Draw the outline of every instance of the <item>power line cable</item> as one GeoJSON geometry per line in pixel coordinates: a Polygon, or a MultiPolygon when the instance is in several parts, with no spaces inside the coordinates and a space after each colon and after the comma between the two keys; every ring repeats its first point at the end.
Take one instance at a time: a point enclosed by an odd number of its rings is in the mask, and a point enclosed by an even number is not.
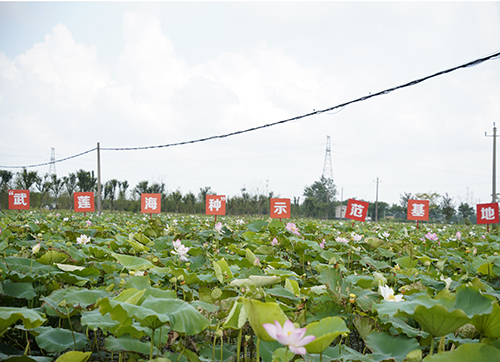
{"type": "Polygon", "coordinates": [[[81,156],[94,151],[98,149],[97,148],[93,148],[93,149],[88,150],[78,154],[61,159],[48,162],[44,163],[31,165],[21,166],[0,166],[0,168],[30,168],[44,166],[65,161],[71,159],[81,156]]]}
{"type": "MultiPolygon", "coordinates": [[[[298,120],[315,115],[331,111],[336,109],[345,107],[351,104],[361,102],[377,96],[386,95],[396,90],[416,85],[427,80],[455,71],[462,68],[466,68],[476,66],[484,62],[500,57],[500,51],[487,56],[456,66],[410,82],[375,93],[346,102],[335,106],[320,110],[315,110],[312,112],[302,115],[263,125],[229,133],[201,138],[193,140],[153,146],[133,147],[109,148],[100,148],[100,150],[113,151],[118,151],[141,150],[150,149],[171,147],[197,143],[203,142],[216,139],[221,139],[262,129],[298,120]]],[[[2,168],[24,168],[44,166],[50,164],[50,162],[41,164],[24,166],[0,166],[2,168]]],[[[96,148],[54,162],[60,162],[84,155],[97,149],[96,148]]]]}

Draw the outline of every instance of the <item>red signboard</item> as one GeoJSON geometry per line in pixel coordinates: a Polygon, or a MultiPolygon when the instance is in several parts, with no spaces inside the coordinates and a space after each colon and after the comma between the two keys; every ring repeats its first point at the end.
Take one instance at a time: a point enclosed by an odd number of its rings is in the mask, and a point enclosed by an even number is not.
{"type": "Polygon", "coordinates": [[[408,200],[407,215],[407,219],[410,220],[424,221],[428,221],[429,217],[429,204],[430,204],[429,200],[408,200]]]}
{"type": "Polygon", "coordinates": [[[141,212],[144,213],[161,213],[161,194],[141,194],[141,212]]]}
{"type": "Polygon", "coordinates": [[[8,201],[9,209],[11,209],[15,210],[15,209],[19,210],[23,209],[26,210],[30,208],[30,194],[29,190],[9,190],[8,193],[8,201]]]}
{"type": "Polygon", "coordinates": [[[75,192],[74,195],[74,211],[77,212],[95,212],[94,193],[92,192],[75,192]]]}
{"type": "Polygon", "coordinates": [[[499,223],[499,207],[498,203],[489,203],[487,204],[477,204],[477,224],[494,224],[499,223]]]}
{"type": "Polygon", "coordinates": [[[271,198],[270,201],[270,214],[271,218],[290,218],[291,207],[290,200],[291,199],[279,198],[271,198]]]}
{"type": "Polygon", "coordinates": [[[368,202],[353,200],[355,199],[349,199],[345,216],[346,218],[359,221],[365,221],[368,210],[369,203],[368,202]]]}
{"type": "Polygon", "coordinates": [[[220,195],[206,195],[206,215],[225,215],[226,211],[225,209],[226,205],[226,196],[220,195]]]}

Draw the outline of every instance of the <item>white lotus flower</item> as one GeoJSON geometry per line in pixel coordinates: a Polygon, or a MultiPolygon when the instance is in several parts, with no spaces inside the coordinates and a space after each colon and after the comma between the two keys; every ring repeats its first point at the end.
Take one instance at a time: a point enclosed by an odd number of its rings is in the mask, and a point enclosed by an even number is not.
{"type": "Polygon", "coordinates": [[[404,300],[402,295],[394,295],[394,290],[386,285],[385,286],[379,285],[379,294],[383,296],[385,301],[393,302],[397,302],[404,301],[404,300]]]}
{"type": "Polygon", "coordinates": [[[91,241],[91,238],[84,234],[80,234],[82,235],[76,239],[78,245],[79,244],[86,244],[91,241]]]}

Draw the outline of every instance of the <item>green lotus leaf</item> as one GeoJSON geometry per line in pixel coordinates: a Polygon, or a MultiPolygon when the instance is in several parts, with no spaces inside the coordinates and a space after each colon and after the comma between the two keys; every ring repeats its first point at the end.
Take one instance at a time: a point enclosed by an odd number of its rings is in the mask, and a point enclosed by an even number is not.
{"type": "Polygon", "coordinates": [[[39,356],[33,356],[21,355],[23,356],[15,355],[9,356],[2,353],[0,353],[0,360],[6,362],[52,362],[54,358],[39,356]]]}
{"type": "Polygon", "coordinates": [[[234,277],[229,267],[229,266],[224,258],[221,259],[221,260],[213,262],[214,269],[216,276],[220,283],[223,283],[226,279],[230,280],[234,278],[234,277]]]}
{"type": "Polygon", "coordinates": [[[68,304],[71,304],[74,308],[81,309],[88,309],[96,303],[98,299],[103,298],[111,294],[102,289],[89,289],[83,288],[79,289],[75,288],[68,288],[64,294],[64,298],[68,304]]]}
{"type": "Polygon", "coordinates": [[[38,259],[37,260],[38,262],[42,264],[49,265],[59,263],[64,263],[69,257],[68,255],[62,252],[55,250],[49,250],[38,259]]]}
{"type": "Polygon", "coordinates": [[[85,334],[75,332],[73,333],[69,330],[65,329],[48,327],[40,327],[36,331],[40,333],[35,338],[38,346],[49,352],[54,352],[59,353],[69,349],[83,349],[87,343],[88,340],[85,334]],[[74,345],[76,340],[76,346],[74,345]]]}
{"type": "Polygon", "coordinates": [[[87,362],[93,353],[91,352],[70,351],[62,355],[58,358],[57,358],[55,362],[87,362]]]}
{"type": "MultiPolygon", "coordinates": [[[[150,352],[151,344],[149,343],[142,342],[128,335],[124,335],[118,338],[113,337],[109,337],[105,339],[105,349],[111,352],[133,352],[145,354],[149,354],[150,352]]],[[[154,351],[156,351],[156,347],[154,347],[154,351]]]]}
{"type": "Polygon", "coordinates": [[[69,264],[63,264],[55,263],[55,264],[60,270],[65,271],[72,272],[70,271],[81,270],[85,269],[85,267],[77,266],[69,264]]]}
{"type": "Polygon", "coordinates": [[[226,319],[225,323],[223,324],[223,328],[230,329],[230,328],[240,330],[247,321],[247,315],[243,303],[236,301],[233,305],[229,314],[226,319]]]}
{"type": "Polygon", "coordinates": [[[251,275],[247,278],[243,279],[234,279],[229,285],[238,287],[242,285],[254,285],[258,287],[263,287],[279,283],[281,282],[281,278],[276,276],[267,276],[255,275],[251,275]]]}
{"type": "Polygon", "coordinates": [[[458,309],[450,312],[443,306],[438,304],[428,309],[424,306],[417,306],[414,311],[413,314],[409,315],[405,313],[401,313],[401,315],[410,316],[418,322],[424,330],[428,332],[435,337],[441,337],[453,332],[465,324],[469,322],[470,319],[462,310],[458,309]]]}
{"type": "Polygon", "coordinates": [[[379,304],[374,304],[373,307],[378,312],[380,316],[388,315],[389,316],[402,316],[411,317],[419,323],[425,331],[436,337],[443,336],[454,331],[463,325],[467,323],[470,319],[462,309],[455,309],[455,299],[451,297],[446,297],[434,300],[427,296],[421,296],[412,301],[392,302],[383,301],[379,304]]]}
{"type": "Polygon", "coordinates": [[[345,333],[349,333],[349,329],[347,327],[345,323],[341,318],[337,317],[327,317],[318,322],[314,322],[306,326],[306,335],[313,335],[317,338],[306,345],[305,346],[307,352],[317,354],[322,353],[340,334],[345,333]]]}
{"type": "Polygon", "coordinates": [[[265,341],[274,341],[264,329],[263,324],[269,323],[273,324],[275,320],[282,325],[288,319],[277,303],[270,302],[264,303],[257,300],[245,298],[240,298],[244,306],[247,317],[253,330],[257,337],[265,341]]]}
{"type": "Polygon", "coordinates": [[[207,319],[192,306],[183,300],[175,299],[162,299],[149,296],[144,302],[141,307],[150,309],[163,318],[166,317],[170,320],[170,328],[179,333],[184,333],[187,335],[194,335],[199,333],[206,329],[210,324],[209,320],[207,319]]]}
{"type": "Polygon", "coordinates": [[[135,252],[139,253],[143,252],[151,250],[150,249],[150,248],[134,240],[130,239],[127,240],[127,241],[134,250],[135,252]]]}
{"type": "Polygon", "coordinates": [[[250,231],[257,233],[264,230],[264,229],[268,224],[268,222],[263,220],[257,220],[253,222],[248,224],[247,227],[250,231]]]}
{"type": "Polygon", "coordinates": [[[32,261],[31,259],[19,257],[4,257],[3,260],[11,271],[16,271],[23,274],[28,274],[31,278],[34,274],[37,275],[43,275],[48,276],[50,272],[54,270],[54,266],[42,264],[35,260],[32,261]]]}
{"type": "Polygon", "coordinates": [[[468,317],[471,318],[477,315],[482,315],[487,314],[492,312],[493,308],[493,304],[496,300],[494,297],[481,294],[478,287],[472,287],[462,286],[457,289],[455,308],[463,310],[468,317]]]}
{"type": "Polygon", "coordinates": [[[20,320],[22,321],[25,328],[28,329],[32,329],[41,326],[46,320],[43,314],[36,311],[24,308],[10,307],[0,307],[0,336],[3,335],[10,326],[20,320]]]}
{"type": "Polygon", "coordinates": [[[380,323],[383,325],[390,324],[394,328],[400,333],[402,333],[411,338],[418,336],[422,336],[423,338],[427,338],[429,334],[427,332],[416,329],[412,327],[406,323],[401,319],[396,317],[380,317],[380,323]]]}
{"type": "Polygon", "coordinates": [[[109,332],[117,337],[127,334],[135,338],[140,338],[146,335],[149,328],[143,327],[137,322],[132,321],[131,325],[123,325],[118,321],[112,319],[110,314],[103,315],[97,310],[89,312],[82,312],[81,323],[83,325],[85,325],[95,330],[100,329],[105,332],[109,332]]]}
{"type": "Polygon", "coordinates": [[[404,336],[400,336],[394,337],[384,332],[385,333],[371,333],[366,338],[366,344],[372,351],[379,360],[392,359],[396,360],[398,362],[402,362],[410,352],[420,348],[419,344],[416,339],[410,339],[404,336]]]}
{"type": "Polygon", "coordinates": [[[498,361],[500,352],[498,349],[490,345],[481,343],[471,343],[469,344],[464,344],[460,346],[455,350],[451,352],[445,352],[426,357],[422,362],[468,362],[472,361],[477,362],[485,362],[498,361]]]}
{"type": "Polygon", "coordinates": [[[471,322],[479,333],[485,336],[495,338],[500,338],[500,308],[498,304],[494,304],[492,312],[490,314],[474,316],[471,321],[471,322]]]}
{"type": "Polygon", "coordinates": [[[3,294],[7,295],[14,298],[22,298],[30,300],[37,296],[37,294],[35,291],[31,282],[27,282],[23,283],[2,283],[3,294]]]}
{"type": "Polygon", "coordinates": [[[117,254],[118,253],[112,253],[112,256],[124,267],[129,270],[134,271],[142,271],[147,270],[155,266],[152,263],[145,259],[133,256],[117,254]]]}

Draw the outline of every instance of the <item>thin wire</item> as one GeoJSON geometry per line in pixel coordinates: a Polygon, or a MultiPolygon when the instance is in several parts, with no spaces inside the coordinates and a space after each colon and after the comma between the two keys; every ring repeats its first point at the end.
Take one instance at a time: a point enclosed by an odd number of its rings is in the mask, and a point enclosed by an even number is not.
{"type": "Polygon", "coordinates": [[[88,150],[81,153],[51,162],[49,162],[38,164],[22,166],[0,166],[0,168],[30,168],[43,166],[53,164],[51,163],[56,163],[65,161],[74,158],[81,156],[94,151],[98,149],[97,148],[93,148],[93,149],[88,150]]]}
{"type": "Polygon", "coordinates": [[[233,132],[225,134],[212,136],[193,140],[162,145],[138,147],[116,148],[101,148],[101,150],[112,150],[116,151],[129,150],[140,150],[156,148],[163,148],[183,145],[209,141],[209,140],[226,138],[232,136],[250,132],[265,128],[271,127],[277,125],[286,123],[319,114],[331,111],[336,109],[345,107],[351,104],[364,101],[374,97],[388,94],[396,90],[404,88],[418,84],[432,78],[452,72],[461,68],[465,68],[478,65],[488,60],[500,57],[500,51],[492,54],[458,66],[412,81],[402,85],[391,88],[372,94],[344,103],[328,108],[311,112],[306,114],[283,120],[247,129],[233,132]]]}
{"type": "MultiPolygon", "coordinates": [[[[364,101],[377,96],[386,95],[396,90],[416,85],[427,80],[449,73],[459,69],[476,66],[482,63],[496,58],[500,58],[500,51],[455,67],[442,71],[436,73],[407,83],[372,94],[347,102],[321,110],[314,110],[313,112],[287,119],[263,125],[242,130],[220,135],[211,136],[193,140],[173,143],[162,145],[138,147],[110,148],[99,148],[102,150],[118,151],[139,150],[162,148],[184,145],[198,143],[216,139],[221,139],[270,127],[298,120],[315,115],[331,111],[339,108],[343,108],[351,104],[364,101]]],[[[24,168],[37,167],[51,164],[53,162],[48,162],[40,164],[23,166],[0,166],[2,168],[24,168]]],[[[55,161],[54,162],[60,162],[75,158],[96,150],[97,148],[92,149],[79,154],[55,161]]]]}

